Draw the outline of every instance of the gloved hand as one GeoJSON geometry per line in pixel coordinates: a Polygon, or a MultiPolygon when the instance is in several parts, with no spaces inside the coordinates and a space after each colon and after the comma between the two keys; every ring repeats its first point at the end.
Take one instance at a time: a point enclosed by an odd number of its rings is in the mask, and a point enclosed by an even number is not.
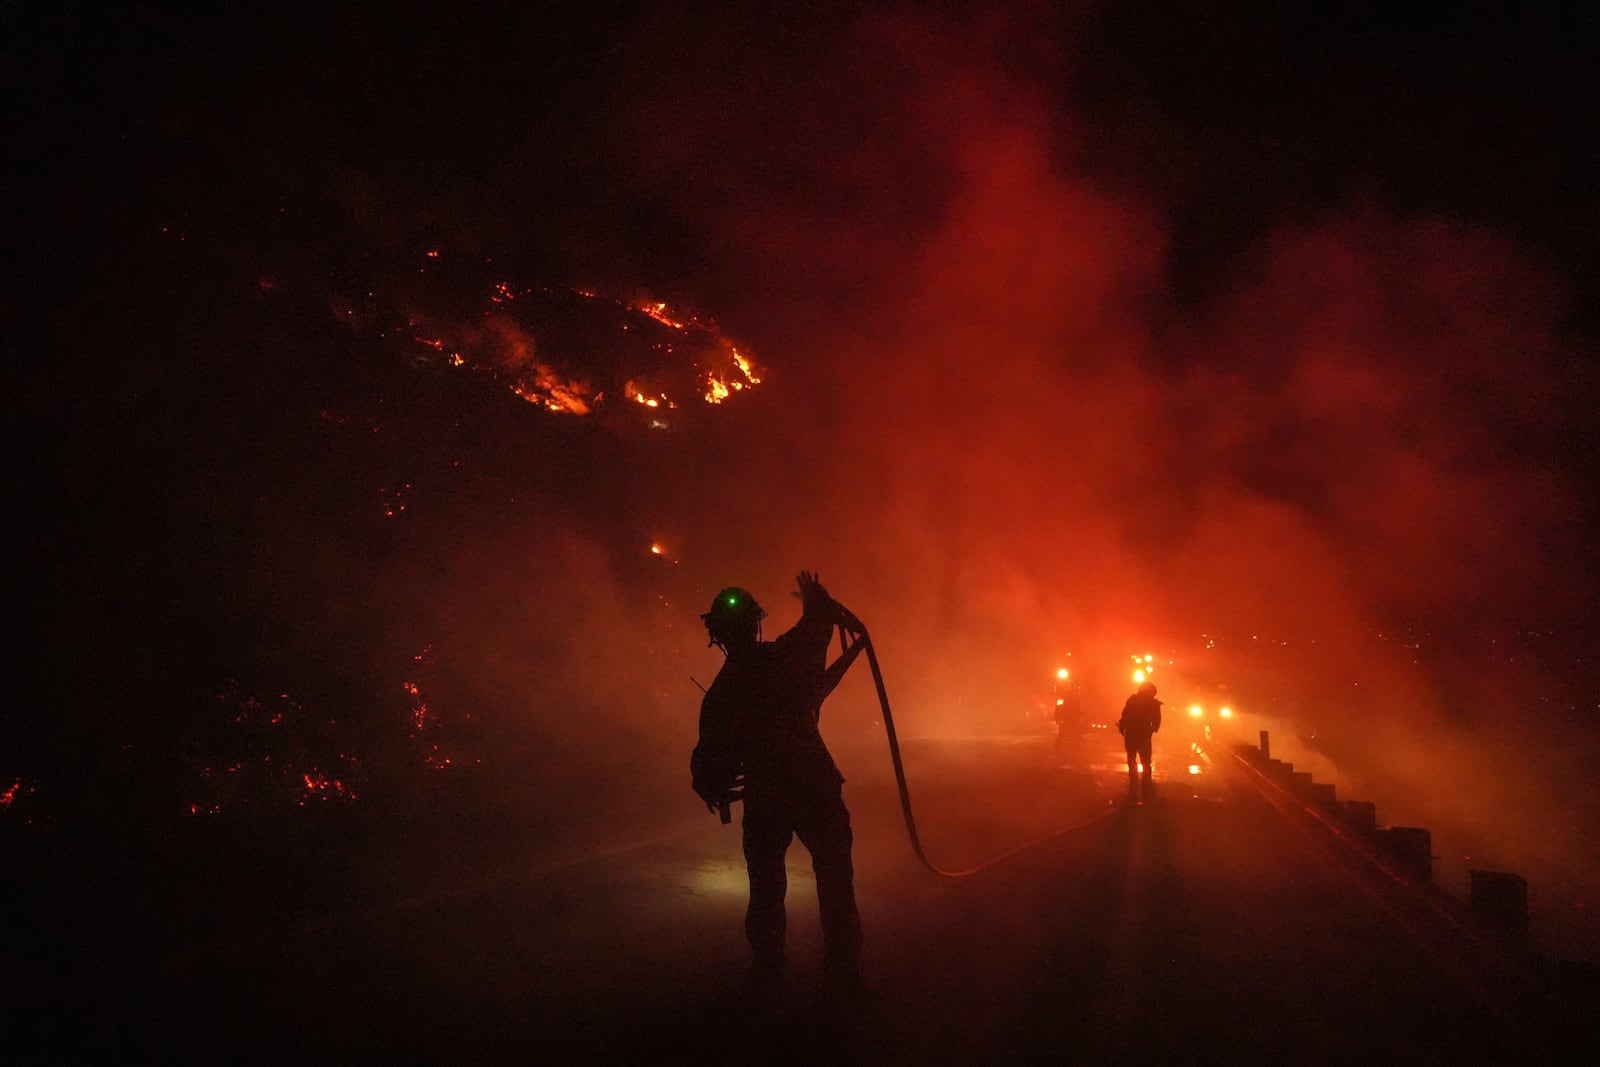
{"type": "Polygon", "coordinates": [[[740,774],[734,780],[731,787],[716,785],[703,781],[696,781],[693,786],[695,792],[706,805],[709,812],[718,813],[728,805],[742,798],[744,779],[740,774]]]}
{"type": "Polygon", "coordinates": [[[866,632],[864,626],[854,614],[833,599],[814,572],[801,571],[797,579],[799,590],[796,595],[801,599],[804,612],[825,611],[831,613],[835,622],[853,636],[858,637],[866,632]]]}
{"type": "Polygon", "coordinates": [[[815,573],[802,570],[797,577],[798,595],[802,602],[803,610],[810,611],[826,606],[832,599],[815,573]]]}

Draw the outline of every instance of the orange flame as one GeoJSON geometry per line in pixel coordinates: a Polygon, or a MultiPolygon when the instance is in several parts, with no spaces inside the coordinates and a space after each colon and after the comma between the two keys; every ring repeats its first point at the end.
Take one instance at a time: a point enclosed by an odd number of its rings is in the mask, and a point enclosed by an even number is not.
{"type": "Polygon", "coordinates": [[[587,383],[581,381],[563,379],[551,368],[542,364],[536,364],[531,382],[524,377],[512,384],[512,391],[522,399],[551,411],[582,415],[589,414],[594,397],[587,383]]]}
{"type": "MultiPolygon", "coordinates": [[[[533,308],[542,307],[540,293],[559,300],[561,294],[554,290],[517,289],[507,282],[494,283],[487,297],[490,309],[482,323],[450,329],[419,316],[409,321],[413,341],[443,356],[449,365],[480,370],[500,380],[518,397],[549,412],[577,415],[591,414],[603,403],[605,382],[597,385],[554,360],[551,353],[536,352],[536,330],[494,307],[518,302],[533,308]]],[[[706,403],[721,404],[736,392],[752,388],[763,380],[754,361],[711,324],[673,311],[665,301],[643,300],[628,304],[613,301],[618,309],[633,312],[687,335],[683,343],[692,346],[691,361],[675,370],[665,363],[663,373],[673,375],[674,389],[696,388],[706,403]],[[694,376],[689,383],[678,377],[684,370],[694,376]]],[[[659,386],[642,377],[626,381],[622,395],[640,406],[659,411],[679,408],[659,386]]],[[[655,358],[673,357],[680,345],[659,341],[648,345],[655,358]]],[[[565,292],[591,300],[602,299],[591,291],[574,289],[565,292]]],[[[649,425],[664,429],[668,424],[658,417],[652,417],[649,425]]],[[[579,367],[590,367],[579,350],[579,367]]],[[[624,321],[619,328],[627,332],[631,327],[624,321]]]]}
{"type": "Polygon", "coordinates": [[[668,312],[668,308],[666,302],[652,302],[644,301],[634,305],[635,309],[656,320],[672,328],[681,330],[686,328],[684,323],[673,318],[668,312]]]}

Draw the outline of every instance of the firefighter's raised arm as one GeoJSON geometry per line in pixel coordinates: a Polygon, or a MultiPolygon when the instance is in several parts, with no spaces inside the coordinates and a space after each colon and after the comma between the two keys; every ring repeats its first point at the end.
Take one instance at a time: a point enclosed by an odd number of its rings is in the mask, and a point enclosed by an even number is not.
{"type": "Polygon", "coordinates": [[[833,600],[815,572],[802,570],[797,577],[798,595],[802,603],[803,613],[808,613],[827,608],[833,600]]]}
{"type": "Polygon", "coordinates": [[[798,595],[802,602],[803,615],[824,614],[831,625],[838,625],[853,637],[860,638],[866,631],[856,616],[831,596],[814,571],[801,571],[797,579],[798,595]]]}

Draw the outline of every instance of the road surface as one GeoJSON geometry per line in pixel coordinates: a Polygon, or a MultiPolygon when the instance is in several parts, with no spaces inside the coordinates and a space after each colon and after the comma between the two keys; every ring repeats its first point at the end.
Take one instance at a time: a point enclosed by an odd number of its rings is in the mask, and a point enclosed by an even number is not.
{"type": "Polygon", "coordinates": [[[919,829],[930,861],[947,871],[981,867],[962,879],[936,876],[915,859],[883,753],[842,752],[857,833],[858,896],[866,930],[867,996],[840,1006],[823,995],[813,880],[801,845],[790,853],[790,985],[776,1001],[754,1003],[744,990],[744,878],[737,833],[680,795],[601,841],[503,841],[470,863],[445,864],[423,839],[388,862],[439,876],[387,879],[374,870],[333,872],[353,890],[310,906],[264,885],[195,887],[186,919],[86,909],[81,922],[57,916],[41,938],[11,936],[24,952],[11,972],[10,1047],[20,1062],[102,1062],[529,1063],[1339,1063],[1572,1062],[1572,1043],[1593,1041],[1592,997],[1530,956],[1371,864],[1224,749],[1165,752],[1158,737],[1156,795],[1131,803],[1114,736],[1063,751],[1035,735],[909,743],[904,754],[919,829]]]}

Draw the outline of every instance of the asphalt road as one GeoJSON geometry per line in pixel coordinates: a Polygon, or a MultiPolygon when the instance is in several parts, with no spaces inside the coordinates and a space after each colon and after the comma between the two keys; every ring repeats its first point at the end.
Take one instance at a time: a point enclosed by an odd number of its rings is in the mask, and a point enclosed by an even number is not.
{"type": "MultiPolygon", "coordinates": [[[[672,803],[601,841],[499,843],[492,863],[440,865],[441,875],[299,911],[288,905],[180,928],[146,921],[43,947],[13,968],[7,1042],[19,1062],[614,1063],[1329,1063],[1594,1062],[1593,989],[1580,989],[1350,849],[1226,751],[1158,750],[1156,795],[1141,804],[1129,800],[1113,737],[1058,752],[1043,735],[907,744],[905,759],[920,836],[934,865],[968,875],[941,878],[916,861],[882,753],[841,753],[857,834],[858,896],[866,930],[867,995],[837,1004],[822,986],[814,886],[802,846],[790,852],[790,984],[776,1000],[755,1001],[744,988],[744,879],[737,832],[689,803],[672,803]]],[[[421,841],[413,865],[433,862],[421,841]]]]}

